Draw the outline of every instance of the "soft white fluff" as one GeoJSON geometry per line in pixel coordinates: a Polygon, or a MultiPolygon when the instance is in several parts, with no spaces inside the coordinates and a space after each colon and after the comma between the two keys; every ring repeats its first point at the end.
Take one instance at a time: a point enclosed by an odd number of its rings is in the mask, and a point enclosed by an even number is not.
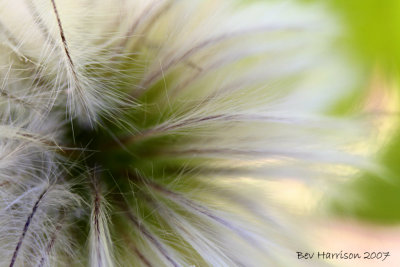
{"type": "Polygon", "coordinates": [[[301,179],[310,182],[344,176],[335,167],[361,168],[376,172],[381,171],[351,146],[368,138],[370,131],[368,122],[327,117],[324,112],[350,89],[352,75],[340,55],[333,53],[330,44],[339,28],[321,7],[301,6],[289,1],[257,1],[252,4],[228,0],[0,0],[0,179],[0,266],[7,266],[251,266],[293,266],[293,250],[300,242],[289,221],[293,219],[282,207],[260,201],[266,199],[254,189],[257,180],[301,179]],[[94,154],[113,162],[114,148],[125,155],[115,163],[127,164],[116,170],[91,163],[94,154]],[[94,129],[108,133],[116,146],[100,143],[98,147],[88,149],[97,133],[94,129]],[[92,135],[85,145],[75,139],[83,129],[92,135]]]}

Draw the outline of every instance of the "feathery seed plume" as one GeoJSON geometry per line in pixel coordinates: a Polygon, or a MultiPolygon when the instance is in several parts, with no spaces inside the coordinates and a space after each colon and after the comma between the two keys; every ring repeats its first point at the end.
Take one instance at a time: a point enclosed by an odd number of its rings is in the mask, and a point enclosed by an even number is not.
{"type": "Polygon", "coordinates": [[[329,40],[334,40],[339,27],[322,7],[303,6],[290,2],[257,1],[250,3],[232,0],[0,0],[0,220],[0,266],[134,266],[300,266],[300,262],[294,262],[293,251],[302,241],[295,228],[293,214],[269,199],[262,187],[288,177],[311,183],[330,182],[349,175],[335,170],[335,166],[380,171],[365,155],[351,148],[353,144],[369,138],[370,126],[366,121],[329,117],[325,111],[351,88],[352,73],[347,69],[343,59],[332,52],[329,40]]]}

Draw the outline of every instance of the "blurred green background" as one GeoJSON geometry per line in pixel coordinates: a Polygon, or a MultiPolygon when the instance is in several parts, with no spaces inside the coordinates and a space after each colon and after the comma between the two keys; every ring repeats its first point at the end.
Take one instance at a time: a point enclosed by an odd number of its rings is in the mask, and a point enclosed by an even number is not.
{"type": "MultiPolygon", "coordinates": [[[[348,96],[335,106],[329,113],[338,116],[352,116],[359,112],[360,103],[365,101],[371,85],[371,80],[378,69],[382,79],[391,82],[390,87],[385,89],[399,91],[394,93],[400,94],[400,4],[400,0],[297,0],[300,4],[309,5],[320,5],[334,14],[343,27],[343,31],[337,43],[333,44],[353,62],[363,76],[357,88],[350,88],[348,96]]],[[[382,147],[378,157],[380,165],[387,169],[391,176],[378,175],[365,172],[353,181],[344,185],[343,190],[343,195],[331,200],[329,208],[334,214],[350,218],[355,218],[377,223],[392,224],[400,223],[400,127],[398,110],[375,115],[392,121],[392,128],[397,129],[382,147]]],[[[260,1],[266,0],[243,0],[247,2],[260,1]]],[[[275,0],[281,4],[286,1],[275,0]]],[[[399,100],[396,106],[400,107],[399,100]]]]}
{"type": "MultiPolygon", "coordinates": [[[[379,69],[383,79],[389,80],[392,84],[389,90],[399,90],[400,50],[400,0],[394,0],[305,0],[304,3],[320,3],[325,5],[336,14],[344,26],[343,36],[338,45],[347,51],[348,55],[365,74],[365,83],[361,83],[357,94],[349,97],[336,111],[337,113],[346,114],[352,111],[352,107],[356,106],[358,101],[366,95],[368,85],[375,69],[379,69]]],[[[345,195],[340,199],[334,199],[331,203],[331,208],[336,214],[359,218],[374,222],[394,224],[400,222],[400,131],[396,130],[382,148],[379,158],[380,163],[389,170],[390,177],[383,177],[365,172],[353,182],[345,186],[346,191],[356,195],[349,198],[345,195]]],[[[388,116],[392,124],[398,124],[398,112],[388,112],[377,116],[388,116]]],[[[394,129],[399,129],[398,125],[393,125],[394,129]]]]}

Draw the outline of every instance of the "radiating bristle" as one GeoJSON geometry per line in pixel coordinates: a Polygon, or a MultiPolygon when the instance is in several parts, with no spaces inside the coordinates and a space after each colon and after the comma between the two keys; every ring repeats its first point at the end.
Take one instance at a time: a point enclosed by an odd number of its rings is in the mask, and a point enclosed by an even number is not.
{"type": "Polygon", "coordinates": [[[342,97],[352,85],[352,74],[341,55],[332,54],[331,41],[335,39],[339,26],[321,6],[303,6],[292,2],[256,1],[249,3],[233,0],[97,0],[14,0],[0,0],[0,231],[0,266],[174,266],[293,266],[292,249],[303,242],[290,221],[297,222],[285,208],[271,201],[259,185],[267,187],[269,182],[287,178],[315,183],[332,183],[338,177],[347,177],[361,169],[376,173],[382,170],[364,152],[353,148],[371,138],[373,130],[368,120],[329,117],[326,111],[342,97]],[[349,168],[352,172],[341,172],[333,167],[349,168]]]}

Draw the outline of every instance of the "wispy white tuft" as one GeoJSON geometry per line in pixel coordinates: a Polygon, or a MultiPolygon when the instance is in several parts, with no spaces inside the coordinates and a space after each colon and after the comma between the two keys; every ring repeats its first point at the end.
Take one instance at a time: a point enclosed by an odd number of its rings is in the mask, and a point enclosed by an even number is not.
{"type": "Polygon", "coordinates": [[[111,267],[115,265],[114,264],[112,248],[112,242],[109,231],[108,227],[110,219],[108,217],[106,211],[106,204],[101,193],[100,185],[97,177],[93,177],[93,200],[91,216],[90,233],[90,239],[89,243],[91,256],[90,261],[91,266],[100,266],[98,267],[107,266],[111,267]]]}
{"type": "Polygon", "coordinates": [[[347,119],[329,116],[327,111],[352,88],[353,76],[342,56],[332,51],[331,43],[341,28],[322,6],[299,5],[291,1],[256,1],[249,3],[233,0],[34,0],[0,0],[0,232],[0,266],[173,266],[293,266],[293,252],[302,242],[292,223],[298,220],[286,208],[272,201],[264,188],[283,179],[314,184],[324,184],[352,176],[360,169],[378,173],[383,171],[368,157],[371,151],[364,149],[374,130],[369,120],[362,118],[347,119]]]}

